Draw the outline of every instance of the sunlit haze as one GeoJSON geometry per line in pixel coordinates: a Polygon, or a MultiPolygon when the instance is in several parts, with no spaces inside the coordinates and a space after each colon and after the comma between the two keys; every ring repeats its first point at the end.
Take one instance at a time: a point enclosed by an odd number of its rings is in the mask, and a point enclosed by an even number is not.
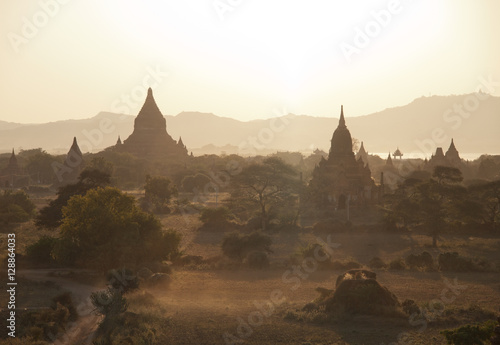
{"type": "Polygon", "coordinates": [[[3,38],[1,43],[0,120],[25,123],[37,123],[69,119],[89,118],[102,111],[136,114],[142,104],[146,84],[154,88],[156,100],[164,114],[175,115],[182,111],[199,111],[242,120],[272,117],[274,109],[287,109],[290,113],[337,117],[340,104],[346,105],[346,116],[366,115],[390,107],[404,105],[421,96],[463,94],[477,91],[480,78],[500,79],[500,47],[498,43],[500,3],[496,0],[474,1],[313,1],[232,1],[192,0],[174,1],[60,0],[22,1],[6,0],[0,3],[0,32],[3,38]]]}

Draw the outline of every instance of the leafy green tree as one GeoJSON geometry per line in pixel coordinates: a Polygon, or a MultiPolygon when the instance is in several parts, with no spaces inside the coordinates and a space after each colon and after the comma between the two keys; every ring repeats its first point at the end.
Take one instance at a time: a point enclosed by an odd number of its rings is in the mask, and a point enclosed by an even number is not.
{"type": "Polygon", "coordinates": [[[35,223],[38,227],[49,228],[56,228],[61,225],[62,217],[62,209],[67,203],[70,198],[75,195],[84,195],[89,190],[94,188],[108,186],[110,183],[110,175],[105,172],[95,169],[86,169],[81,172],[77,182],[74,184],[69,184],[59,188],[56,199],[49,202],[49,205],[41,209],[36,219],[35,223]]]}
{"type": "Polygon", "coordinates": [[[146,178],[146,185],[144,186],[145,192],[145,200],[155,205],[156,211],[163,214],[165,207],[173,196],[177,196],[178,194],[177,188],[172,184],[171,180],[165,177],[152,177],[148,175],[146,178]]]}
{"type": "Polygon", "coordinates": [[[34,215],[35,211],[35,206],[26,193],[22,191],[16,191],[4,190],[0,197],[0,222],[5,224],[28,221],[34,215]]]}
{"type": "Polygon", "coordinates": [[[152,215],[141,211],[136,204],[134,197],[124,194],[118,189],[109,187],[103,188],[90,189],[84,196],[74,195],[63,209],[63,219],[59,245],[54,248],[54,255],[56,259],[67,264],[97,269],[103,271],[116,267],[136,267],[141,263],[173,258],[179,254],[180,235],[172,231],[162,232],[159,220],[152,215]]]}
{"type": "Polygon", "coordinates": [[[298,206],[297,199],[301,184],[296,171],[289,165],[285,163],[279,158],[272,157],[266,159],[261,163],[253,163],[243,168],[240,174],[234,176],[230,183],[231,199],[231,205],[243,208],[247,211],[257,211],[261,217],[262,225],[262,230],[266,230],[270,220],[269,217],[271,208],[278,209],[282,203],[287,203],[298,211],[298,206]],[[295,205],[291,205],[290,197],[294,199],[295,205]]]}

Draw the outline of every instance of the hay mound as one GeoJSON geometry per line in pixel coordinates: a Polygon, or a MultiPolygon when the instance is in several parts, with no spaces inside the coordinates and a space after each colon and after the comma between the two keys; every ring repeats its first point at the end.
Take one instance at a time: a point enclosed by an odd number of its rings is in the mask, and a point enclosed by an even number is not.
{"type": "Polygon", "coordinates": [[[317,304],[324,307],[327,313],[371,314],[376,314],[378,315],[395,313],[400,304],[396,296],[390,292],[387,288],[380,285],[376,280],[376,273],[364,270],[350,270],[337,278],[336,289],[328,294],[323,293],[321,297],[317,300],[317,304]]]}

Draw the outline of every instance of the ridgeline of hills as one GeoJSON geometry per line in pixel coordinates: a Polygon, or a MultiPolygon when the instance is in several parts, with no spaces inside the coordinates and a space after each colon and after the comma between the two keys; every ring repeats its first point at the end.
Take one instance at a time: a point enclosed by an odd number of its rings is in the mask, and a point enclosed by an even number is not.
{"type": "MultiPolygon", "coordinates": [[[[433,153],[436,146],[448,147],[452,136],[460,153],[481,153],[500,154],[500,97],[491,97],[475,102],[476,95],[463,95],[422,97],[404,106],[386,109],[377,113],[356,117],[349,117],[349,104],[344,105],[347,125],[353,137],[363,142],[367,152],[392,152],[398,147],[404,152],[416,152],[433,153]]],[[[253,153],[266,154],[277,150],[310,152],[316,148],[328,151],[332,134],[337,127],[340,105],[332,107],[332,118],[290,114],[272,119],[244,122],[207,113],[183,112],[175,116],[166,116],[168,133],[176,140],[181,136],[188,149],[196,154],[213,153],[253,153]]],[[[123,141],[132,133],[135,116],[102,112],[91,118],[80,120],[68,120],[39,124],[19,124],[0,121],[0,152],[41,147],[51,153],[66,153],[72,143],[72,137],[76,136],[83,152],[97,152],[116,143],[119,135],[123,141]]]]}

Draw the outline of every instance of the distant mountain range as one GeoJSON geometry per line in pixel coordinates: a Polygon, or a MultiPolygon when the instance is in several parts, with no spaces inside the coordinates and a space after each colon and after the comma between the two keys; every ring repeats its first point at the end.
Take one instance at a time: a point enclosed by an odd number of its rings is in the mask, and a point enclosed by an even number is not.
{"type": "MultiPolygon", "coordinates": [[[[349,104],[344,105],[345,120],[352,137],[364,142],[365,149],[369,152],[393,152],[398,146],[403,153],[420,152],[430,155],[438,145],[446,150],[453,136],[458,150],[462,153],[479,153],[500,154],[500,97],[491,97],[481,100],[474,94],[464,95],[421,97],[404,106],[386,109],[377,113],[356,117],[349,117],[349,104]]],[[[317,148],[328,152],[333,131],[337,128],[340,105],[332,106],[332,113],[336,115],[330,118],[291,114],[276,118],[244,122],[208,113],[183,112],[175,116],[166,116],[167,130],[176,141],[181,136],[184,143],[193,154],[216,153],[264,154],[277,151],[300,151],[307,153],[317,148]]],[[[116,143],[119,135],[123,141],[132,133],[135,116],[102,112],[89,119],[60,121],[41,124],[22,124],[0,121],[0,152],[41,147],[51,153],[66,153],[72,143],[72,137],[76,136],[83,152],[97,152],[116,143]]],[[[480,98],[485,98],[486,94],[479,94],[480,98]]]]}

